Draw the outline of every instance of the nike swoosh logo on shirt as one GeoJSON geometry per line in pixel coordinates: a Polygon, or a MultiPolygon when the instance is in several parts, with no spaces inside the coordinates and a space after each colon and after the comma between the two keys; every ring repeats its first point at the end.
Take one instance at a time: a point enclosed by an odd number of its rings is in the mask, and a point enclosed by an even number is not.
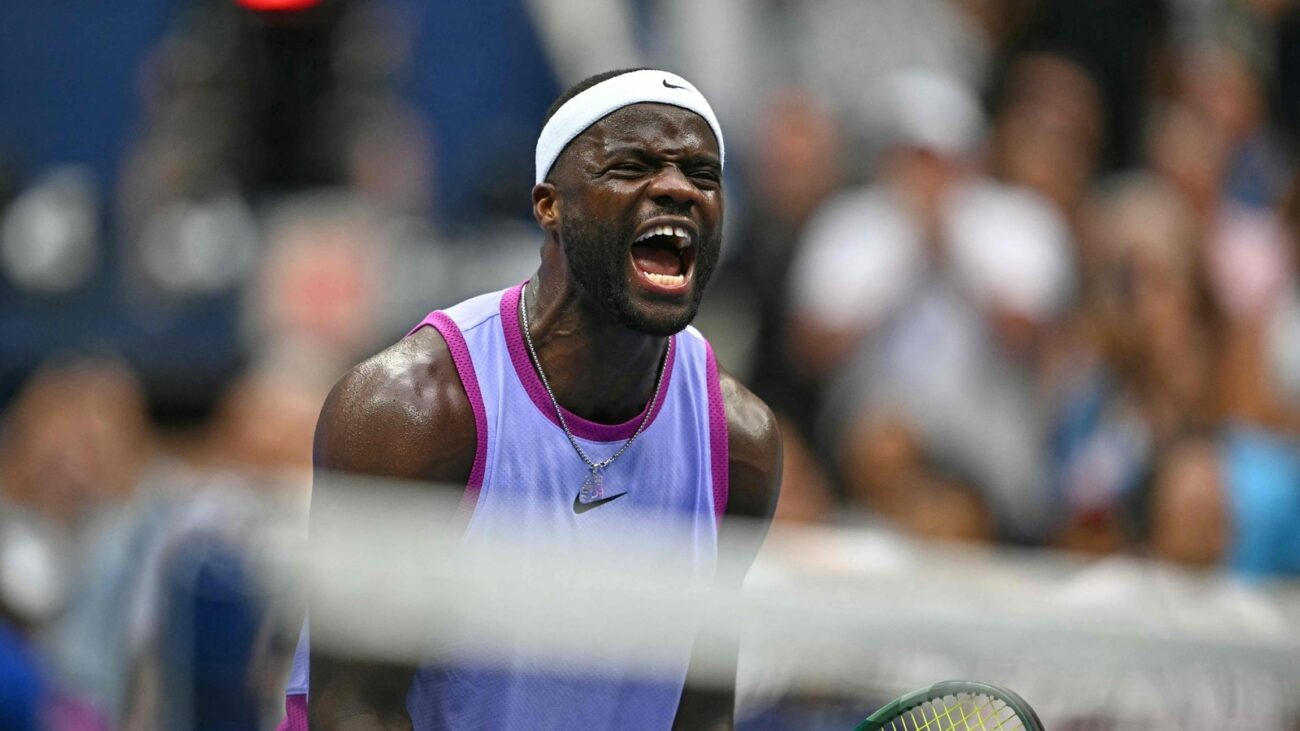
{"type": "Polygon", "coordinates": [[[684,89],[687,87],[671,84],[669,83],[667,79],[662,80],[662,82],[665,87],[675,89],[684,89]]]}
{"type": "Polygon", "coordinates": [[[622,493],[587,503],[584,503],[579,500],[579,495],[575,495],[573,506],[574,514],[581,514],[614,500],[627,494],[626,491],[622,493]]]}

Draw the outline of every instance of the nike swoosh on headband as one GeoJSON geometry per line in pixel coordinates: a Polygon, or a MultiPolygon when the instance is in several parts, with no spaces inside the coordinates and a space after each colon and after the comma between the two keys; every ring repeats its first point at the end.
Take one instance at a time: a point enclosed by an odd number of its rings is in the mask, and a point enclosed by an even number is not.
{"type": "Polygon", "coordinates": [[[580,493],[574,497],[573,509],[576,514],[581,514],[614,500],[627,494],[625,491],[616,495],[607,497],[587,503],[581,502],[579,498],[580,493]]]}
{"type": "Polygon", "coordinates": [[[671,85],[667,79],[663,79],[662,82],[665,87],[675,89],[684,89],[687,87],[672,84],[671,85]]]}

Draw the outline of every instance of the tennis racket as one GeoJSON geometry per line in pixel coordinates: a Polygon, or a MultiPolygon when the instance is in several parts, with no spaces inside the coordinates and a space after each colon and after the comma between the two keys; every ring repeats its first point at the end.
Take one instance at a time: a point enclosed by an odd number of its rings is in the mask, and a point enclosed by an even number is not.
{"type": "Polygon", "coordinates": [[[1043,725],[1032,708],[1020,697],[1008,689],[974,681],[946,681],[917,690],[895,699],[859,724],[854,731],[1043,731],[1043,725]]]}

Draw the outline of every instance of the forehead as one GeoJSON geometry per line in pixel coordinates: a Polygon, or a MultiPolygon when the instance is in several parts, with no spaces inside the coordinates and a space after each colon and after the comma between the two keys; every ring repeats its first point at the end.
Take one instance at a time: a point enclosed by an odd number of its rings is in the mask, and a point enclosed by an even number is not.
{"type": "Polygon", "coordinates": [[[658,103],[638,103],[616,110],[595,123],[574,140],[595,152],[630,146],[640,147],[650,151],[678,152],[688,154],[709,154],[719,157],[719,147],[711,127],[701,116],[684,108],[658,103]]]}

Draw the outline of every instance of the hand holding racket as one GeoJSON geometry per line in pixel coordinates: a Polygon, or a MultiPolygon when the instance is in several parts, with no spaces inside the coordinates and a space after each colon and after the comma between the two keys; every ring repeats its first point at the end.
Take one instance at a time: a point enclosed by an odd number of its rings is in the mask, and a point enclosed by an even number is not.
{"type": "Polygon", "coordinates": [[[1011,690],[983,683],[968,681],[946,681],[911,692],[892,701],[858,725],[854,731],[1043,731],[1043,725],[1032,708],[1011,690]]]}

